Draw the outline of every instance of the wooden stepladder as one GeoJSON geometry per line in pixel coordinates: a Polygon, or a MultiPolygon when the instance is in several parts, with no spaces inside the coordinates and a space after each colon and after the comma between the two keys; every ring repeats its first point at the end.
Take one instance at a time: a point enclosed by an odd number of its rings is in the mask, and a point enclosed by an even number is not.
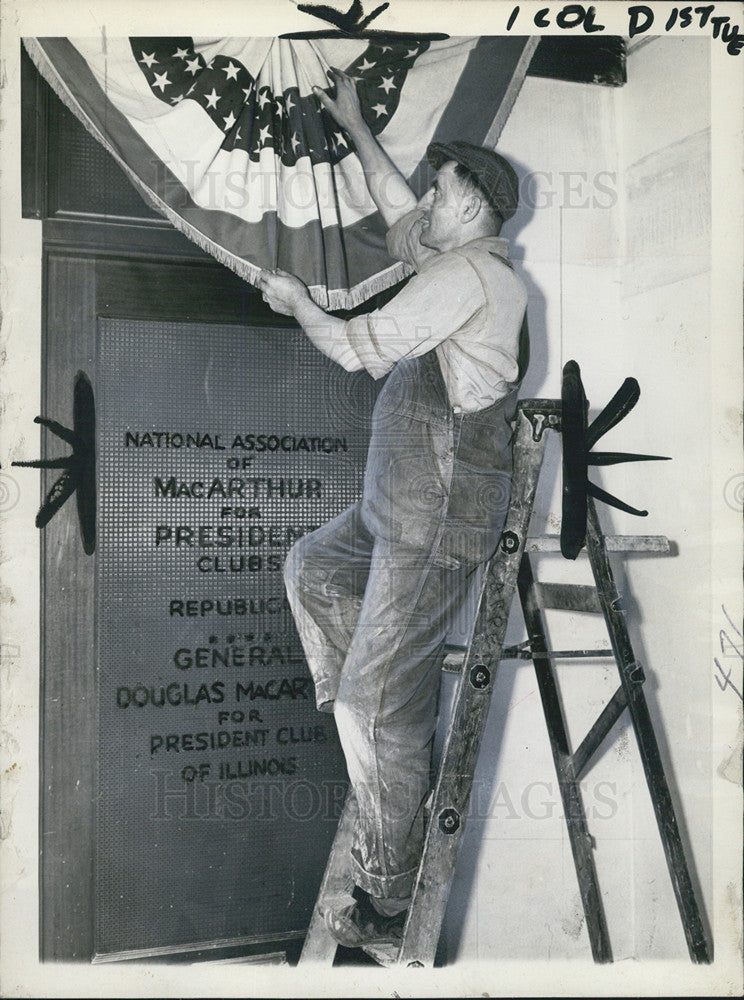
{"type": "MultiPolygon", "coordinates": [[[[669,541],[662,536],[603,536],[590,487],[582,499],[586,506],[586,546],[595,586],[542,583],[535,580],[532,552],[565,550],[564,536],[527,537],[548,429],[561,432],[567,407],[564,369],[564,400],[528,399],[519,404],[514,451],[513,492],[499,550],[485,572],[472,642],[462,661],[450,728],[445,741],[437,779],[430,801],[430,812],[422,857],[400,946],[364,949],[380,964],[420,967],[433,965],[468,807],[479,748],[498,665],[502,659],[533,659],[575,865],[593,957],[596,962],[612,962],[610,942],[579,782],[621,715],[627,710],[636,738],[691,958],[695,962],[711,962],[712,953],[694,889],[643,688],[644,674],[634,655],[607,553],[669,551],[669,541]],[[570,748],[554,664],[560,658],[594,657],[613,655],[619,672],[619,687],[577,749],[570,748]],[[548,608],[603,613],[612,650],[550,651],[547,643],[544,612],[548,608]],[[519,594],[529,639],[519,646],[504,650],[508,616],[515,592],[519,594]]],[[[351,902],[349,853],[356,816],[356,802],[351,791],[344,808],[299,962],[333,963],[337,946],[325,927],[323,909],[351,902]]],[[[631,458],[602,455],[597,465],[631,458]]],[[[615,420],[606,421],[605,430],[622,418],[632,401],[615,420]]],[[[564,501],[566,494],[566,466],[564,457],[564,501]]]]}

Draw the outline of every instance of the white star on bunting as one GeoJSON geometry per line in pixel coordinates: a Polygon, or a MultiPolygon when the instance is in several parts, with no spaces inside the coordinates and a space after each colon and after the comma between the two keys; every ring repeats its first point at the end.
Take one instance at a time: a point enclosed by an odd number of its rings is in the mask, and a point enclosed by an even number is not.
{"type": "Polygon", "coordinates": [[[200,65],[198,57],[196,57],[192,60],[188,61],[187,60],[186,71],[194,75],[199,71],[200,65]]]}
{"type": "Polygon", "coordinates": [[[235,124],[237,120],[231,111],[228,116],[223,118],[225,124],[224,126],[227,131],[231,130],[235,124]]]}
{"type": "Polygon", "coordinates": [[[180,58],[186,60],[189,54],[187,49],[178,48],[174,54],[174,58],[180,58]]]}
{"type": "Polygon", "coordinates": [[[223,70],[226,74],[227,79],[236,79],[239,72],[239,66],[235,65],[231,60],[227,67],[223,67],[223,70]]]}
{"type": "Polygon", "coordinates": [[[386,105],[378,104],[371,107],[376,112],[377,116],[387,115],[387,110],[385,106],[386,105]]]}
{"type": "Polygon", "coordinates": [[[262,144],[266,142],[270,135],[271,130],[269,124],[260,129],[259,140],[262,144]]]}
{"type": "Polygon", "coordinates": [[[360,72],[365,72],[370,69],[374,67],[374,62],[368,62],[364,59],[358,68],[360,72]]]}
{"type": "Polygon", "coordinates": [[[388,78],[382,77],[380,85],[379,83],[379,88],[385,90],[387,95],[391,89],[397,89],[393,77],[388,78]]]}
{"type": "Polygon", "coordinates": [[[258,98],[259,104],[261,109],[263,110],[264,105],[270,101],[271,99],[269,95],[265,89],[259,93],[258,98]]]}
{"type": "Polygon", "coordinates": [[[205,96],[206,100],[206,107],[216,109],[217,104],[219,96],[213,86],[211,93],[205,96]]]}
{"type": "Polygon", "coordinates": [[[165,86],[171,85],[170,80],[169,82],[166,71],[161,74],[155,73],[155,80],[152,87],[158,87],[162,94],[164,91],[165,86]]]}
{"type": "Polygon", "coordinates": [[[154,52],[151,54],[147,54],[143,51],[141,59],[139,61],[147,65],[148,69],[151,68],[154,63],[157,64],[158,62],[155,58],[154,52]]]}

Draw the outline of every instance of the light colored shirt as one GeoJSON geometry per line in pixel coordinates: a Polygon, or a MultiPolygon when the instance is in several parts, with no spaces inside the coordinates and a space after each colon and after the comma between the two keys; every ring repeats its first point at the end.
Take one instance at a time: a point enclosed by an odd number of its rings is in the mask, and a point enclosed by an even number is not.
{"type": "Polygon", "coordinates": [[[481,237],[463,246],[441,253],[420,244],[421,211],[417,208],[397,221],[387,233],[387,246],[391,256],[408,262],[417,272],[406,285],[386,306],[347,321],[345,335],[360,364],[376,379],[388,373],[398,360],[435,350],[451,405],[456,412],[472,412],[487,407],[505,396],[517,381],[519,336],[527,300],[525,287],[515,272],[498,257],[508,258],[508,241],[499,237],[481,237]]]}

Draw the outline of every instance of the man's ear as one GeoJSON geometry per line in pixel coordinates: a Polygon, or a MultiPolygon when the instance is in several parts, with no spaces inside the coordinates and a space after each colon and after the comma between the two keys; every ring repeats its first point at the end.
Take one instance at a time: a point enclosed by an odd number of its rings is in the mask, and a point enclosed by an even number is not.
{"type": "Polygon", "coordinates": [[[470,222],[477,218],[481,211],[482,207],[482,200],[476,193],[470,193],[463,200],[461,207],[461,220],[464,224],[470,222]]]}

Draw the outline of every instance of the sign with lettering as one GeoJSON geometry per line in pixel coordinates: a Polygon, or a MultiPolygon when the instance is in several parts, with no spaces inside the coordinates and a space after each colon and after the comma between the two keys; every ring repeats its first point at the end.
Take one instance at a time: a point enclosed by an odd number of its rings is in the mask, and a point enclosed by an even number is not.
{"type": "Polygon", "coordinates": [[[282,567],[293,542],[334,516],[359,496],[374,389],[366,374],[347,374],[320,355],[297,330],[101,318],[97,370],[99,520],[97,602],[99,685],[99,787],[96,880],[96,952],[100,954],[189,948],[206,942],[272,940],[301,933],[308,923],[346,790],[346,773],[332,715],[317,713],[313,686],[284,591],[282,567]]]}

